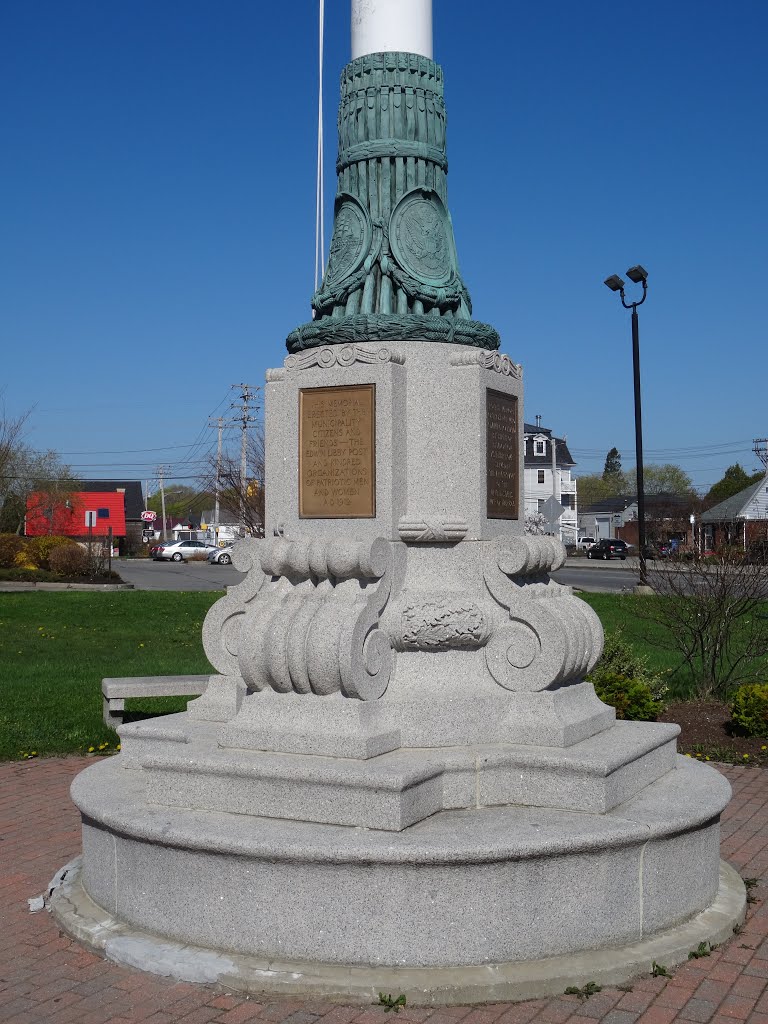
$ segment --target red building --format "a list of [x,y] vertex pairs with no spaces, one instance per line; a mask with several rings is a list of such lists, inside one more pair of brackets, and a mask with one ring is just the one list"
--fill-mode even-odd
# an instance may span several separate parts
[[38,536],[51,534],[86,539],[89,535],[85,512],[95,512],[96,516],[91,532],[92,537],[107,536],[111,527],[114,539],[126,536],[125,494],[121,492],[101,492],[81,491],[72,493],[66,503],[59,500],[48,505],[44,494],[33,494],[28,497],[25,530],[26,536]]

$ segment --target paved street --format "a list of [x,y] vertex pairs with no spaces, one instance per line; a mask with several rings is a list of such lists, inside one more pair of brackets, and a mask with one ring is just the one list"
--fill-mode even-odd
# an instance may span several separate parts
[[[157,562],[147,559],[121,559],[114,566],[125,581],[142,590],[222,590],[243,580],[243,575],[231,566],[210,565],[206,562],[177,563],[173,562]],[[591,562],[583,558],[569,558],[566,565],[554,577],[558,582],[589,591],[619,592],[632,589],[637,584],[637,578],[625,561]]]
[[80,852],[79,817],[67,794],[72,778],[91,761],[82,757],[0,764],[0,1020],[5,1024],[241,1024],[251,1021],[275,1024],[486,1024],[668,1024],[675,1022],[768,1024],[768,908],[762,903],[768,892],[762,878],[768,874],[768,775],[761,769],[719,766],[734,786],[734,798],[724,814],[721,854],[746,878],[759,878],[747,921],[741,932],[709,956],[676,968],[672,978],[644,976],[623,989],[608,987],[583,1002],[576,996],[561,996],[515,1004],[427,1009],[406,1008],[396,1016],[377,1006],[348,1006],[315,1000],[244,997],[141,973],[104,961],[61,934],[48,912],[29,914],[26,900],[42,893],[57,870]]
[[632,569],[633,562],[625,561],[593,562],[584,558],[569,558],[563,568],[552,576],[557,582],[587,591],[598,592],[629,592],[638,584],[637,572]]
[[244,574],[237,571],[233,566],[215,565],[200,561],[178,563],[170,561],[154,561],[150,559],[122,559],[115,563],[115,568],[126,582],[133,583],[137,589],[150,590],[190,591],[195,590],[222,590],[239,582],[244,578]]

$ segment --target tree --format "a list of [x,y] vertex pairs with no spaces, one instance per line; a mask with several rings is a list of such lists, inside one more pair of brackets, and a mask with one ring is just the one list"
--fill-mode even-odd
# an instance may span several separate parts
[[749,476],[739,463],[738,463],[727,468],[722,479],[713,485],[704,500],[704,508],[710,508],[745,489],[749,486],[758,482],[765,474],[763,470]]
[[[693,482],[690,476],[680,467],[672,464],[644,464],[643,468],[644,484],[644,494],[648,495],[667,494],[688,497],[694,494]],[[632,469],[626,475],[626,482],[629,494],[637,494],[637,477],[636,470]]]
[[52,521],[56,509],[64,507],[79,485],[68,466],[62,464],[55,451],[40,452],[29,447],[23,440],[25,425],[30,415],[28,411],[14,418],[7,415],[4,406],[0,409],[0,532],[21,533],[28,512],[41,512]]
[[4,500],[12,474],[12,465],[17,452],[21,445],[24,425],[29,415],[28,411],[15,418],[7,416],[4,404],[0,408],[0,501]]
[[[165,489],[165,509],[167,517],[180,520],[185,520],[191,515],[197,518],[203,512],[211,507],[213,500],[210,491],[202,490],[186,485],[170,483]],[[158,516],[162,516],[162,497],[159,489],[147,502],[147,508],[156,512]]]
[[[223,453],[218,471],[219,509],[245,526],[253,536],[264,536],[265,502],[264,484],[265,474],[265,448],[263,428],[260,422],[247,433],[245,478],[241,477],[241,460],[239,454]],[[216,494],[217,460],[212,456],[203,482],[209,493]]]
[[550,524],[546,516],[542,513],[538,511],[526,511],[524,519],[524,528],[526,534],[539,536],[546,535],[550,528]]
[[612,447],[606,456],[602,478],[606,483],[610,484],[617,496],[625,492],[626,488],[626,481],[622,470],[621,455],[616,447]]
[[578,506],[581,511],[585,511],[592,505],[607,498],[617,496],[613,481],[605,480],[600,474],[588,474],[577,477]]

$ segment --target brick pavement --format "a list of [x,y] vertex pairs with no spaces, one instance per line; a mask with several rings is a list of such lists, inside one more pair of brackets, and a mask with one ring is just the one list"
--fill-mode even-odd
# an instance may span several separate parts
[[[226,994],[210,988],[161,979],[108,963],[61,935],[49,913],[29,914],[26,900],[41,893],[56,871],[80,851],[79,818],[67,795],[70,781],[88,762],[80,757],[0,764],[0,1020],[5,1024],[176,1024],[246,1024],[251,1021],[284,1024],[394,1024],[395,1017],[379,1007],[346,1006],[315,1000],[262,1000]],[[625,988],[607,988],[586,1000],[565,996],[514,1004],[428,1009],[405,1008],[397,1017],[397,1024],[539,1024],[670,1024],[675,1021],[705,1024],[768,1024],[768,906],[762,902],[767,889],[761,883],[752,891],[756,897],[741,933],[711,955],[678,968],[671,979],[644,977]],[[734,798],[723,820],[722,855],[746,878],[768,878],[768,771],[726,766],[721,769],[734,785]]]

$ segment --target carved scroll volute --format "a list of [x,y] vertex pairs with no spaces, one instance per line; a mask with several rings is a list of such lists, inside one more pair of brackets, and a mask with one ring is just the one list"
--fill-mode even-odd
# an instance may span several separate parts
[[240,672],[238,658],[241,640],[241,632],[247,608],[256,600],[266,580],[260,564],[260,549],[265,541],[253,539],[243,539],[233,547],[233,565],[247,576],[239,584],[233,587],[209,609],[204,621],[202,632],[203,646],[209,662],[223,675],[236,676]]
[[[360,579],[353,577],[339,581],[312,620],[306,644],[308,674],[314,692],[322,695],[341,690],[345,696],[365,700],[378,699],[386,691],[392,671],[393,656],[388,637],[378,628],[379,617],[388,600],[391,587],[391,547],[380,538],[369,546],[364,546],[357,556],[357,564],[367,578],[378,578],[378,584],[364,588]],[[352,553],[347,546],[330,544],[327,551],[327,564],[340,576],[353,570]]]
[[519,691],[538,691],[554,685],[581,680],[594,666],[602,653],[603,633],[599,619],[589,606],[556,584],[536,588],[516,586],[513,581],[515,577],[531,579],[559,567],[564,560],[564,546],[552,538],[526,537],[522,538],[502,538],[490,545],[484,572],[487,587],[497,601],[509,611],[510,621],[496,630],[485,649],[486,663],[493,678],[507,689]]
[[392,571],[389,567],[375,589],[369,595],[348,636],[341,636],[340,659],[342,692],[347,696],[364,700],[374,700],[382,696],[388,687],[394,664],[394,655],[389,638],[378,626],[380,616],[388,601],[392,586]]

